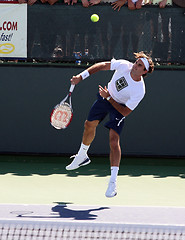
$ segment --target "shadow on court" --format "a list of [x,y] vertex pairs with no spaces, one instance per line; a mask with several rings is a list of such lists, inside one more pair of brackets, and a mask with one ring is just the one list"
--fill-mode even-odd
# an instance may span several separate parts
[[[73,171],[66,171],[65,167],[70,161],[69,157],[53,157],[21,156],[8,156],[0,156],[0,175],[4,175],[9,173],[13,175],[20,176],[28,176],[37,175],[46,176],[56,174],[64,174],[69,177],[86,176],[104,177],[110,175],[109,159],[104,157],[100,158],[96,157],[91,157],[92,162],[91,164]],[[137,177],[145,175],[151,175],[155,178],[163,178],[171,176],[175,177],[179,177],[185,180],[185,163],[184,159],[153,159],[131,158],[126,158],[122,160],[119,172],[119,175],[123,175],[133,177]]]
[[93,214],[90,212],[96,211],[100,211],[105,209],[109,209],[109,207],[103,207],[95,208],[84,210],[73,210],[68,208],[67,205],[56,205],[58,206],[54,206],[52,209],[53,212],[59,214],[59,217],[64,218],[71,218],[75,220],[94,220],[96,219],[98,215],[94,214]]
[[[33,215],[34,211],[15,211],[9,212],[13,215],[15,215],[15,217],[22,218],[45,218],[49,219],[50,218],[54,219],[57,218],[76,220],[96,220],[97,216],[98,218],[98,213],[96,214],[91,213],[94,212],[98,212],[102,210],[109,209],[111,208],[107,207],[92,208],[84,209],[73,209],[66,205],[71,203],[58,203],[57,205],[52,207],[50,213],[48,214],[40,214]],[[26,208],[29,209],[29,208],[30,207]]]

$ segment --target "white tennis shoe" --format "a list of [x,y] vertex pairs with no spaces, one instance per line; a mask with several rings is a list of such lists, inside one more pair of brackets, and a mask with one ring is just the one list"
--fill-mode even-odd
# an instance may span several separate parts
[[80,156],[77,154],[78,155],[74,155],[69,158],[74,158],[74,159],[67,167],[66,165],[66,170],[73,170],[77,169],[82,166],[84,166],[90,163],[91,161],[88,156],[88,155],[83,156],[85,157]]
[[117,195],[116,184],[116,182],[109,182],[109,184],[107,190],[105,194],[105,196],[109,198],[113,197]]

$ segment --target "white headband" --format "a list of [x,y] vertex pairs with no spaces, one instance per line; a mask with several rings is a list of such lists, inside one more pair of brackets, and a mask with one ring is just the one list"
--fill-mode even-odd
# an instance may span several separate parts
[[148,58],[140,58],[144,65],[147,71],[149,70],[149,63],[147,59]]

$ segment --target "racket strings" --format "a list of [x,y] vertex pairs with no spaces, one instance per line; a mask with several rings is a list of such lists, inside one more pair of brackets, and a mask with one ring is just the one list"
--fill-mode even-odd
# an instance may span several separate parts
[[72,108],[70,104],[66,102],[65,102],[61,104],[56,108],[55,108],[51,116],[51,125],[57,129],[65,129],[70,123],[72,119],[73,114],[72,112]]

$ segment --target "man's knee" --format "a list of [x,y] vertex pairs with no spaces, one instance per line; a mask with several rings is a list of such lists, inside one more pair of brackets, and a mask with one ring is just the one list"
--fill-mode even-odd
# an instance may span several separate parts
[[109,140],[110,144],[110,148],[115,150],[120,148],[120,143],[119,139],[120,139],[118,134],[114,131],[112,131],[114,130],[110,131],[110,136]]
[[96,128],[99,122],[98,120],[90,121],[86,120],[84,124],[84,128],[87,129],[92,129]]

